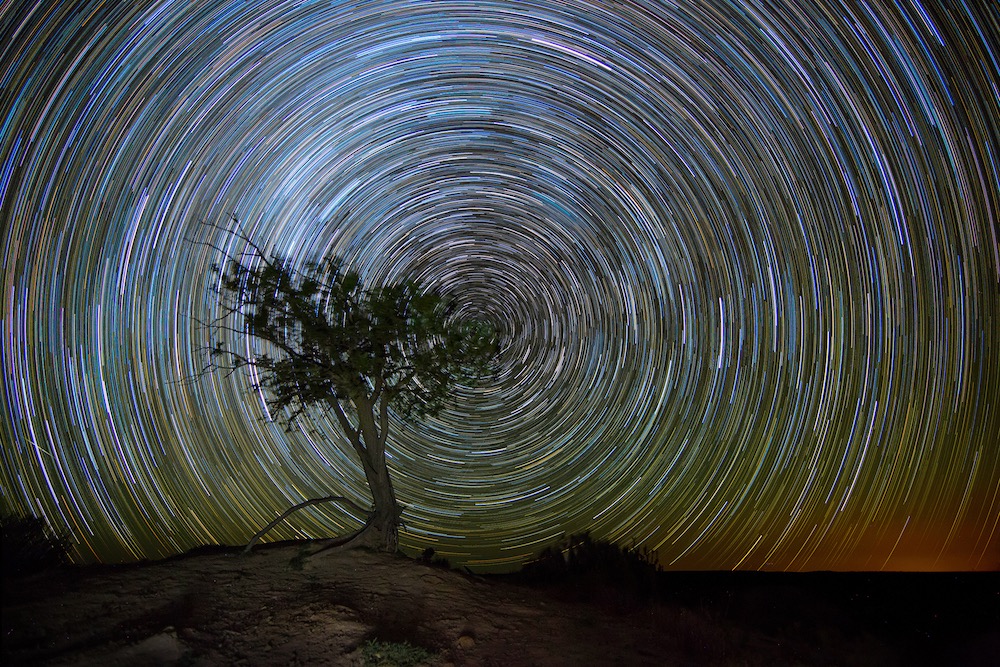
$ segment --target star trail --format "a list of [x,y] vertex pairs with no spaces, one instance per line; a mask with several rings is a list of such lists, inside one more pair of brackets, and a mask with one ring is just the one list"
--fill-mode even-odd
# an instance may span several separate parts
[[[370,505],[363,475],[333,416],[315,412],[289,432],[272,420],[244,374],[205,373],[206,322],[219,313],[210,266],[247,250],[241,232],[262,248],[303,263],[338,253],[370,284],[413,277],[456,296],[464,312],[491,319],[505,336],[492,384],[458,388],[448,410],[421,423],[392,418],[388,457],[404,516],[401,544],[477,567],[512,567],[565,533],[589,530],[597,537],[656,550],[667,569],[1000,569],[1000,10],[990,2],[715,0],[701,2],[452,0],[31,2],[0,3],[0,423],[3,509],[38,515],[71,537],[78,562],[156,559],[206,543],[239,544],[293,503],[337,493]],[[299,512],[273,539],[331,536],[357,528],[363,518],[331,505]]]

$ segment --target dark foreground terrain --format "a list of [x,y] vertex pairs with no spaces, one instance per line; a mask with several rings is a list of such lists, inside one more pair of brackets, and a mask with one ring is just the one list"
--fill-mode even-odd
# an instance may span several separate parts
[[511,576],[473,576],[404,558],[358,551],[341,552],[302,564],[299,544],[267,546],[246,557],[231,549],[208,550],[164,561],[136,565],[66,568],[3,582],[3,665],[352,665],[403,665],[406,659],[372,651],[373,640],[383,647],[419,646],[430,652],[423,664],[435,666],[688,665],[1000,665],[1000,576],[993,574],[872,574],[662,573],[650,590],[626,590],[592,581],[526,584]]

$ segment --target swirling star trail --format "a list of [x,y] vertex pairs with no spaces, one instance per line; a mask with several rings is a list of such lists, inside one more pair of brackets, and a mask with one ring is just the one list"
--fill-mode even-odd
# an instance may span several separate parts
[[[991,2],[716,0],[702,2],[421,0],[43,2],[0,3],[0,351],[4,509],[43,516],[56,530],[70,533],[78,562],[158,558],[207,543],[240,543],[296,501],[336,493],[370,503],[360,469],[332,417],[318,413],[289,433],[268,418],[261,398],[240,374],[204,373],[205,322],[217,312],[210,269],[226,253],[242,253],[239,228],[264,249],[304,262],[338,252],[370,283],[414,277],[457,295],[466,311],[491,318],[506,335],[494,384],[456,390],[456,402],[437,418],[418,423],[391,422],[390,465],[405,512],[402,545],[482,567],[512,566],[569,531],[656,549],[665,567],[684,569],[995,569],[1000,567],[1000,183],[1000,9]],[[300,512],[274,539],[342,534],[362,519],[328,505]]]

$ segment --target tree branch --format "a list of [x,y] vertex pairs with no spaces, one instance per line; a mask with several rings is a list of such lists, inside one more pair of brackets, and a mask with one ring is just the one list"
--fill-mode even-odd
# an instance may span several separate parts
[[256,533],[244,549],[243,553],[249,553],[252,549],[263,536],[294,512],[305,507],[326,502],[340,502],[359,513],[366,513],[369,511],[362,508],[346,497],[340,496],[329,496],[327,497],[310,499],[302,502],[288,509],[262,529]]
[[339,401],[336,397],[331,397],[326,401],[332,408],[343,430],[349,437],[352,446],[363,462],[365,460],[366,450],[360,436],[360,426],[356,428],[352,426]]

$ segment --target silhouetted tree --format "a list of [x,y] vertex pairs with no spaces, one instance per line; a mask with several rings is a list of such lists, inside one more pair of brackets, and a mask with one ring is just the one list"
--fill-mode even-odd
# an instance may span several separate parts
[[[339,258],[305,264],[298,270],[285,258],[266,255],[248,239],[241,236],[252,251],[215,267],[223,312],[212,324],[211,370],[247,370],[253,389],[263,389],[271,415],[290,424],[308,410],[319,408],[332,411],[361,463],[374,503],[364,528],[336,543],[353,543],[391,552],[397,550],[400,509],[385,461],[391,409],[404,418],[419,418],[437,414],[446,404],[456,383],[473,383],[487,376],[497,345],[496,331],[483,320],[457,318],[453,302],[438,292],[426,290],[414,280],[380,286],[364,286],[357,272],[345,271]],[[320,502],[337,501],[359,508],[341,495],[307,500],[291,508],[253,537],[247,549],[292,511]],[[256,343],[233,351],[220,340],[235,333],[255,339]]]

